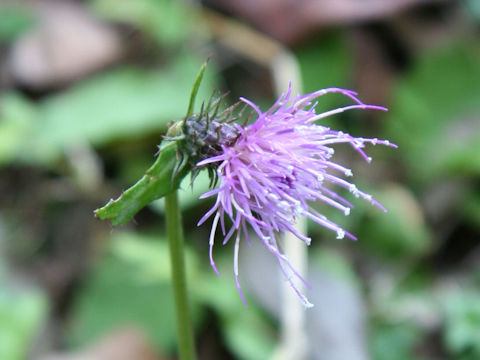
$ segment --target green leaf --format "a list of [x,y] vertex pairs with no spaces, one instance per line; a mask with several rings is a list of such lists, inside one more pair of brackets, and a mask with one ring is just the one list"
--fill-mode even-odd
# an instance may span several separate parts
[[189,170],[189,164],[183,165],[178,173],[174,176],[175,169],[180,159],[178,159],[177,146],[176,142],[172,142],[162,148],[154,164],[147,170],[145,175],[134,185],[127,190],[116,200],[111,200],[102,208],[95,210],[95,214],[102,220],[107,219],[111,220],[113,225],[121,225],[131,220],[135,214],[152,201],[162,197],[172,192],[178,188],[181,181],[187,174]]

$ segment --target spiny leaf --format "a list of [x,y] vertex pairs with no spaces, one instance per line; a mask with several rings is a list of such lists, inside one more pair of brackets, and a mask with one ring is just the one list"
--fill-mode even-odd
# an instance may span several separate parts
[[208,60],[204,62],[204,63],[201,67],[195,81],[191,92],[189,104],[187,112],[186,118],[190,117],[193,114],[195,101],[199,88],[201,82],[208,62]]
[[[103,207],[95,210],[95,215],[102,220],[107,219],[111,220],[113,225],[120,225],[130,221],[137,212],[154,200],[158,199],[176,190],[179,186],[181,181],[187,174],[191,170],[191,166],[187,156],[177,144],[185,139],[182,133],[182,128],[184,121],[179,121],[170,125],[166,138],[171,141],[161,148],[159,155],[153,165],[148,169],[143,177],[134,185],[128,189],[116,200],[111,200]],[[193,113],[195,100],[207,63],[205,62],[200,69],[195,81],[192,89],[186,118],[190,117]]]
[[152,166],[148,169],[143,177],[138,182],[128,189],[116,200],[111,200],[103,207],[95,210],[95,215],[102,220],[109,219],[113,225],[119,225],[124,224],[131,220],[135,214],[152,201],[162,197],[172,192],[178,188],[182,179],[185,177],[190,169],[187,161],[184,165],[174,173],[177,162],[177,142],[171,142],[162,148],[157,158]]

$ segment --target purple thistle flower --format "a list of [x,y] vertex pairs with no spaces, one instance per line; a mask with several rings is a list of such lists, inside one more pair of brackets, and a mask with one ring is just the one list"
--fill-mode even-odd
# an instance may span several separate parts
[[[278,233],[289,231],[308,245],[312,242],[309,237],[297,231],[294,226],[298,217],[303,216],[336,233],[336,237],[340,239],[346,236],[356,241],[356,237],[311,207],[311,203],[319,200],[349,216],[352,204],[327,186],[331,184],[348,190],[356,197],[361,197],[386,212],[384,206],[343,178],[352,176],[351,170],[330,160],[335,150],[330,146],[339,143],[349,143],[368,163],[372,160],[362,151],[367,143],[397,147],[386,140],[357,137],[316,124],[317,120],[351,109],[365,109],[388,110],[380,106],[363,104],[356,96],[354,91],[336,88],[328,88],[304,95],[291,96],[291,87],[268,111],[263,112],[252,102],[244,98],[240,99],[254,109],[258,116],[254,123],[243,128],[239,124],[235,125],[239,135],[233,143],[222,145],[219,154],[201,161],[196,165],[200,167],[217,163],[216,171],[220,181],[219,187],[203,194],[201,199],[216,195],[216,201],[212,208],[199,220],[199,226],[215,213],[209,241],[210,262],[216,273],[220,275],[213,259],[213,249],[215,234],[219,223],[224,237],[223,245],[235,234],[234,259],[234,272],[236,284],[242,300],[246,304],[238,279],[238,257],[240,236],[244,236],[250,245],[251,241],[248,232],[248,226],[257,234],[266,248],[275,255],[286,278],[305,306],[312,306],[295,285],[291,274],[307,284],[280,249],[277,238]],[[340,93],[352,99],[355,104],[316,114],[313,100],[327,93]],[[226,230],[226,216],[233,224]]]

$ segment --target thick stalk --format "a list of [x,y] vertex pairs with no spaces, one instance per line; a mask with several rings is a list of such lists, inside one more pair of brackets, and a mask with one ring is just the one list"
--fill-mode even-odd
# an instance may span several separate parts
[[184,243],[180,212],[178,204],[177,192],[175,191],[165,196],[165,200],[167,227],[167,232],[169,244],[171,265],[172,281],[176,311],[178,348],[180,360],[195,360],[195,350],[191,317],[191,313],[188,298],[185,269],[184,250]]

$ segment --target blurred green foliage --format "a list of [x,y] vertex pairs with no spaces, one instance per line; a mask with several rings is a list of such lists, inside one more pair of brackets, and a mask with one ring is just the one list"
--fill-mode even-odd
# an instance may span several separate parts
[[26,8],[18,4],[0,4],[0,42],[8,43],[14,41],[19,36],[31,28],[35,22],[34,16]]
[[437,176],[456,175],[478,175],[480,171],[480,123],[477,118],[480,108],[480,46],[478,40],[457,44],[451,47],[436,50],[422,55],[409,74],[399,80],[393,96],[392,106],[385,119],[389,135],[393,141],[397,142],[409,169],[408,176],[415,180],[428,181]]
[[479,2],[476,0],[466,0],[467,8],[469,12],[476,21],[479,22],[480,20],[480,2]]
[[[46,318],[49,308],[47,298],[42,290],[25,282],[21,287],[9,280],[8,275],[7,268],[1,246],[4,244],[0,241],[0,359],[11,360],[26,359],[29,355],[32,342],[37,338],[42,325]],[[0,233],[0,240],[2,239],[2,233]]]
[[[170,267],[167,242],[157,237],[140,235],[132,232],[120,232],[110,239],[110,251],[92,270],[73,308],[70,337],[70,343],[76,347],[84,345],[102,337],[110,331],[119,327],[133,325],[141,328],[160,349],[171,351],[176,343],[176,336],[175,313],[173,299],[173,293],[170,281]],[[195,283],[196,268],[194,254],[189,252],[186,259],[188,266],[189,283]],[[197,326],[200,314],[198,306],[194,306],[193,317]]]
[[[191,37],[193,28],[197,33],[199,29],[198,19],[195,18],[190,8],[184,3],[180,1],[162,0],[124,0],[120,1],[112,0],[91,0],[91,5],[93,10],[107,20],[128,24],[142,31],[142,33],[149,36],[158,44],[164,46],[177,46]],[[197,24],[193,26],[196,20]]]
[[28,355],[32,342],[38,335],[41,326],[47,315],[48,305],[44,294],[38,290],[32,290],[20,291],[10,288],[2,283],[0,291],[0,358],[6,360],[11,360],[26,359]]
[[474,189],[467,193],[464,198],[462,202],[462,208],[465,214],[465,218],[471,225],[480,230],[480,189]]
[[458,292],[446,298],[445,303],[445,340],[448,348],[459,360],[472,360],[480,358],[480,290],[476,292],[466,291]]
[[386,214],[373,207],[369,207],[366,218],[362,226],[362,245],[379,256],[385,257],[392,261],[413,258],[423,255],[432,248],[432,235],[424,220],[422,211],[414,197],[407,189],[397,185],[392,185],[371,191],[375,198],[389,211]]
[[379,324],[374,326],[372,332],[372,356],[373,360],[403,360],[407,359],[412,360],[424,360],[424,358],[414,355],[414,349],[421,341],[421,330],[410,323],[406,322],[405,323],[387,324]]
[[[350,80],[352,73],[352,66],[353,62],[352,51],[344,35],[341,32],[328,34],[312,43],[297,50],[296,53],[301,71],[304,93],[313,92],[321,88],[336,87],[348,87],[351,85]],[[341,95],[325,95],[320,99],[316,108],[318,112],[326,111],[344,104],[346,100]],[[326,126],[333,126],[336,122],[335,118],[324,119],[327,123]]]
[[[96,76],[81,83],[62,93],[47,98],[39,103],[35,103],[16,93],[6,93],[1,97],[2,111],[0,115],[0,165],[14,161],[31,164],[48,164],[64,155],[71,146],[87,142],[93,145],[102,145],[116,139],[148,134],[165,129],[167,122],[181,118],[185,115],[189,99],[184,95],[189,93],[192,81],[202,62],[200,58],[184,55],[167,67],[159,70],[145,70],[138,68],[119,68]],[[207,71],[199,97],[206,98],[212,93],[214,80],[212,71]]]
[[302,79],[305,93],[313,92],[321,88],[336,87],[344,87],[349,85],[349,80],[352,74],[353,55],[352,50],[345,37],[341,32],[336,33],[332,32],[321,38],[297,50],[296,53],[302,73]]
[[232,268],[232,259],[230,254],[220,253],[220,256],[216,255],[216,265],[223,276],[219,277],[210,269],[207,270],[201,283],[195,286],[194,292],[204,303],[215,311],[219,318],[225,343],[234,354],[241,360],[260,360],[270,358],[275,347],[276,340],[274,328],[266,321],[265,317],[255,305],[254,301],[245,293],[248,304],[248,309],[244,306],[236,289]]
[[320,247],[312,250],[309,255],[309,261],[318,268],[321,269],[322,273],[335,278],[343,282],[347,282],[352,287],[360,287],[360,281],[352,266],[347,256],[336,249],[325,247]]
[[[182,210],[185,211],[192,209],[193,206],[198,205],[200,195],[206,192],[209,188],[210,180],[207,172],[201,172],[196,178],[193,185],[190,176],[184,178],[180,186],[180,191],[178,192],[179,204]],[[164,214],[164,202],[161,198],[151,203],[151,207],[160,214]]]

